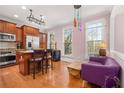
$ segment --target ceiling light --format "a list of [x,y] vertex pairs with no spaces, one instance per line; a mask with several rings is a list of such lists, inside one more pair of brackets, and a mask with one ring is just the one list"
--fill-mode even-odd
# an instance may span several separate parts
[[15,14],[14,17],[16,18],[20,17],[19,16]]
[[81,12],[81,5],[74,5],[74,22],[73,20],[74,24],[73,22],[75,29],[76,27],[77,31],[82,31],[82,30],[81,27],[82,29],[81,25],[82,27],[81,20],[81,14],[80,16]]
[[35,23],[39,25],[45,25],[45,19],[43,18],[46,18],[42,15],[40,15],[40,19],[39,19],[35,17],[34,16],[32,12],[32,9],[28,10],[30,11],[30,13],[28,17],[27,16],[27,20],[33,23]]
[[20,7],[24,10],[28,9],[24,6]]
[[76,9],[78,9],[82,6],[80,5],[74,5],[75,10]]

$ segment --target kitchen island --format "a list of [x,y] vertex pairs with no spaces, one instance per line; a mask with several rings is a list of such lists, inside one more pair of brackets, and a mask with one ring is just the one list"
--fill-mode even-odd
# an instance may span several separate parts
[[29,63],[29,59],[32,58],[33,52],[33,50],[18,50],[20,51],[16,51],[16,60],[19,65],[19,72],[24,75],[28,75],[30,71],[30,69],[29,65],[30,67]]
[[[35,50],[19,50],[17,51],[16,52],[16,61],[19,65],[19,72],[24,75],[26,75],[30,74],[30,68],[32,68],[32,65],[30,65],[29,59],[31,59],[33,55],[34,51]],[[61,55],[60,50],[53,50],[51,51],[52,53],[51,54],[53,62],[54,61],[60,61],[61,59]],[[34,49],[37,50],[42,50],[47,51],[47,49],[43,49],[39,48],[41,49]],[[49,49],[48,50],[49,52]]]

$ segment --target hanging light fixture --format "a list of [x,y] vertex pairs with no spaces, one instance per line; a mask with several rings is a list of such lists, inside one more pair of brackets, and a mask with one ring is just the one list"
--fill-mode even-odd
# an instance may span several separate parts
[[74,5],[74,27],[77,28],[78,32],[79,31],[83,30],[81,28],[81,22],[80,11],[81,5]]
[[38,18],[34,17],[32,11],[33,13],[32,9],[29,9],[30,13],[30,14],[27,18],[27,20],[33,23],[35,23],[39,25],[45,25],[45,23],[44,16],[42,15],[40,15],[40,19],[36,19]]
[[80,5],[74,5],[75,10],[76,9],[78,9],[82,6]]

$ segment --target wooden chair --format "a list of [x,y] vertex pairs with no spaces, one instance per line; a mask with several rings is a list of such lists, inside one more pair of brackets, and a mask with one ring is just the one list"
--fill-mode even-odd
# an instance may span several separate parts
[[50,66],[53,71],[53,67],[52,54],[52,49],[46,49],[45,52],[44,59],[46,63],[45,67],[46,65],[45,72],[47,73],[48,68],[49,68]]
[[38,70],[39,72],[42,68],[42,74],[44,74],[43,61],[43,57],[44,53],[43,50],[34,50],[33,56],[32,57],[29,61],[31,62],[29,63],[33,63],[33,79],[35,79],[36,67],[36,63],[38,66]]

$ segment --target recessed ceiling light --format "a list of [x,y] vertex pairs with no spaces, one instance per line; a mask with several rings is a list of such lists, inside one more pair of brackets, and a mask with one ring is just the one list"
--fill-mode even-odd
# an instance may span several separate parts
[[19,16],[15,14],[14,17],[16,18],[20,17]]
[[28,9],[24,6],[20,7],[24,10]]

